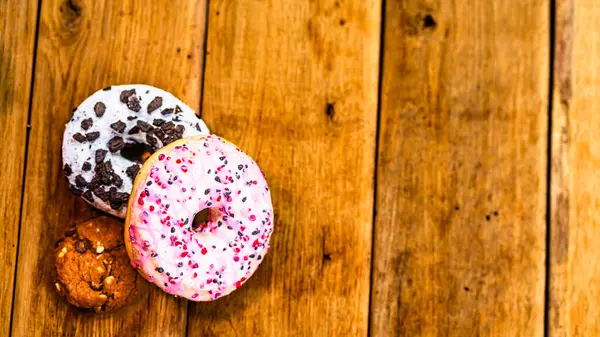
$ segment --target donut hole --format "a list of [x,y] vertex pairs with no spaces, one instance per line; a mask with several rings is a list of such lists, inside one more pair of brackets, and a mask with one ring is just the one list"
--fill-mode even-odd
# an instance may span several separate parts
[[192,224],[192,228],[196,231],[200,230],[200,229],[205,227],[210,219],[210,209],[206,208],[197,213],[194,217],[193,223]]
[[142,163],[152,154],[152,150],[150,146],[146,144],[133,142],[134,143],[126,143],[120,152],[121,156],[131,161],[136,162]]

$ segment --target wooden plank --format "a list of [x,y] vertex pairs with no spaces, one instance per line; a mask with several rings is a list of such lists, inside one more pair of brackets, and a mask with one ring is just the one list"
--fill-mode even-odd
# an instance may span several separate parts
[[547,120],[549,68],[549,2],[544,0],[473,1],[463,2],[410,0],[386,2],[384,50],[377,185],[371,332],[373,336],[542,336],[544,331],[546,167],[547,157]]
[[292,1],[286,0],[256,1],[210,1],[203,116],[216,133],[232,141],[254,158],[265,173],[271,189],[275,210],[275,229],[270,252],[257,272],[241,289],[217,302],[190,305],[188,335],[194,336],[363,336],[367,334],[373,199],[373,187],[381,4],[379,0],[316,1]]
[[551,210],[550,280],[548,336],[600,336],[600,270],[596,262],[600,257],[600,248],[596,242],[600,232],[600,219],[596,216],[600,210],[600,197],[597,192],[600,187],[600,179],[597,173],[600,168],[600,155],[596,152],[600,132],[597,96],[600,86],[600,39],[600,24],[598,20],[600,9],[597,2],[589,0],[558,0],[556,4],[556,19],[552,123]]
[[111,316],[103,317],[80,313],[60,300],[52,288],[53,272],[52,250],[56,239],[71,223],[89,218],[97,212],[69,192],[61,171],[61,144],[64,125],[70,118],[71,109],[96,90],[111,84],[134,83],[146,83],[170,91],[193,107],[199,107],[206,8],[206,2],[202,0],[140,2],[131,0],[123,1],[78,1],[44,0],[42,6],[32,113],[32,128],[27,168],[24,206],[18,262],[16,302],[14,310],[13,336],[41,336],[46,334],[89,336],[129,336],[133,335],[180,336],[185,334],[187,303],[169,296],[156,289],[140,304]]
[[0,335],[9,336],[10,317],[13,295],[14,279],[22,189],[26,142],[26,130],[30,98],[32,70],[37,13],[37,0],[24,1],[18,0],[0,1],[0,134],[3,139],[3,145],[0,150],[0,175],[4,180],[0,185],[0,223],[2,223],[2,231],[0,235],[0,267],[5,273],[0,283]]

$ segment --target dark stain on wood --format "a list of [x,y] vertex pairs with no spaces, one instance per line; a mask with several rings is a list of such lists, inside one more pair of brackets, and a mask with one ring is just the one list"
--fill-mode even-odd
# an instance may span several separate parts
[[335,103],[327,103],[326,106],[325,113],[330,120],[334,120],[333,119],[335,115]]

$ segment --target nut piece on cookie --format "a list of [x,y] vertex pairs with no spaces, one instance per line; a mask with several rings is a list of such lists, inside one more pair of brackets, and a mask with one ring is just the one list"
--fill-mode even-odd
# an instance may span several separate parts
[[125,249],[123,237],[123,224],[116,220],[108,217],[100,217],[80,224],[65,232],[65,236],[58,241],[55,251],[56,264],[55,265],[57,278],[54,284],[55,288],[60,295],[66,298],[69,303],[80,308],[89,309],[99,313],[106,313],[115,311],[124,306],[133,302],[146,292],[147,287],[146,282],[131,265]]

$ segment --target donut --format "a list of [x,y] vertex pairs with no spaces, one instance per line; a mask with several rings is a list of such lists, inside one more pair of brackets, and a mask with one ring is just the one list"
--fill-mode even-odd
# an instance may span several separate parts
[[[270,238],[273,231],[273,210],[269,188],[262,172],[254,161],[234,145],[214,135],[199,135],[177,141],[155,152],[144,165],[135,181],[125,223],[126,247],[133,266],[149,281],[168,293],[195,301],[211,301],[228,294],[241,286],[255,271],[268,251]],[[202,210],[208,210],[208,221],[194,226],[194,216]]]
[[64,175],[68,178],[70,191],[97,208],[123,219],[126,214],[126,206],[134,180],[144,159],[143,153],[151,153],[164,146],[184,137],[200,134],[207,134],[209,131],[203,121],[196,116],[193,110],[171,94],[160,89],[145,85],[121,85],[101,89],[89,97],[75,109],[64,133],[62,151]]
[[57,292],[71,304],[82,309],[89,309],[99,313],[107,313],[116,311],[125,306],[138,301],[147,291],[147,283],[131,265],[124,246],[123,226],[121,222],[111,218],[102,216],[79,224],[65,232],[64,236],[58,241],[55,251],[55,262],[56,278],[54,285]]

